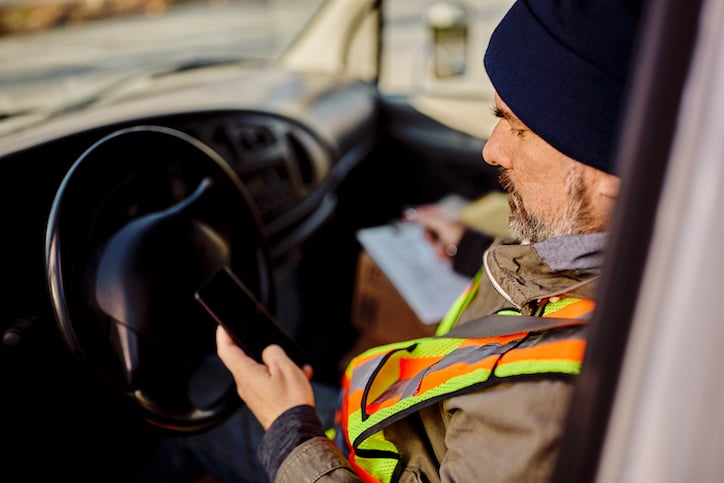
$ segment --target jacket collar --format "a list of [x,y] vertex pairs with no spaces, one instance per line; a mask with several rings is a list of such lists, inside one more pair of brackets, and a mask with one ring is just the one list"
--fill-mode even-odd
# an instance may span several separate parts
[[517,306],[521,307],[532,301],[564,294],[593,300],[595,293],[595,283],[600,273],[608,233],[595,233],[580,235],[568,235],[554,238],[533,244],[524,244],[501,241],[494,243],[485,253],[483,259],[486,273],[494,287]]

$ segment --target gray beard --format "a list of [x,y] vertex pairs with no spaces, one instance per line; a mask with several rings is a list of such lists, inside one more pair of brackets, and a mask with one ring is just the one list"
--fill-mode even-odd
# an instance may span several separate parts
[[581,167],[573,165],[567,174],[565,188],[569,201],[565,210],[556,220],[544,220],[527,210],[525,204],[505,169],[501,170],[499,178],[500,183],[504,190],[508,192],[508,202],[510,207],[509,224],[509,230],[514,239],[522,243],[535,243],[555,237],[566,235],[587,233],[591,231],[592,222],[591,221],[590,198],[582,179]]

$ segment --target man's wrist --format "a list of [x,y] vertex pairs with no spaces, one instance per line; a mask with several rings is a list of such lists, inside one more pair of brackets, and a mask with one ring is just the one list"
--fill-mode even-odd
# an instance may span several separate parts
[[259,458],[271,481],[273,481],[280,466],[293,449],[309,439],[319,436],[325,436],[324,429],[318,415],[313,407],[309,405],[300,405],[289,409],[283,413],[270,425],[263,438],[258,450]]

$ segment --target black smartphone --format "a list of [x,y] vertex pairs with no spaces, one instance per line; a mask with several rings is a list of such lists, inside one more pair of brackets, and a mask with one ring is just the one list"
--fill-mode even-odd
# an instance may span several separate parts
[[305,362],[301,352],[295,343],[278,324],[266,308],[249,289],[228,267],[224,266],[220,269],[195,292],[195,298],[217,322],[223,326],[237,345],[246,353],[258,362],[262,362],[261,353],[269,344],[276,344],[282,347],[290,358],[301,367]]

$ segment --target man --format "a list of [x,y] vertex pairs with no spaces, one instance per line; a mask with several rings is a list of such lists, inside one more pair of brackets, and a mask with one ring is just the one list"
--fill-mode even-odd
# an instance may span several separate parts
[[[217,333],[218,354],[234,375],[239,394],[266,431],[258,452],[271,481],[547,481],[553,468],[574,378],[579,371],[585,345],[585,326],[574,321],[550,323],[551,317],[581,319],[590,315],[605,242],[607,226],[620,183],[614,171],[613,156],[638,14],[633,4],[622,1],[517,1],[495,30],[485,55],[485,68],[496,90],[495,114],[500,118],[482,153],[486,162],[500,168],[500,184],[509,194],[511,232],[518,242],[496,242],[482,255],[482,269],[440,325],[439,337],[400,343],[369,351],[352,361],[343,381],[343,394],[335,442],[327,436],[314,410],[315,399],[309,380],[311,369],[296,367],[276,345],[266,348],[260,365],[245,355],[220,327]],[[500,318],[480,318],[490,314],[507,314],[500,329]]]

